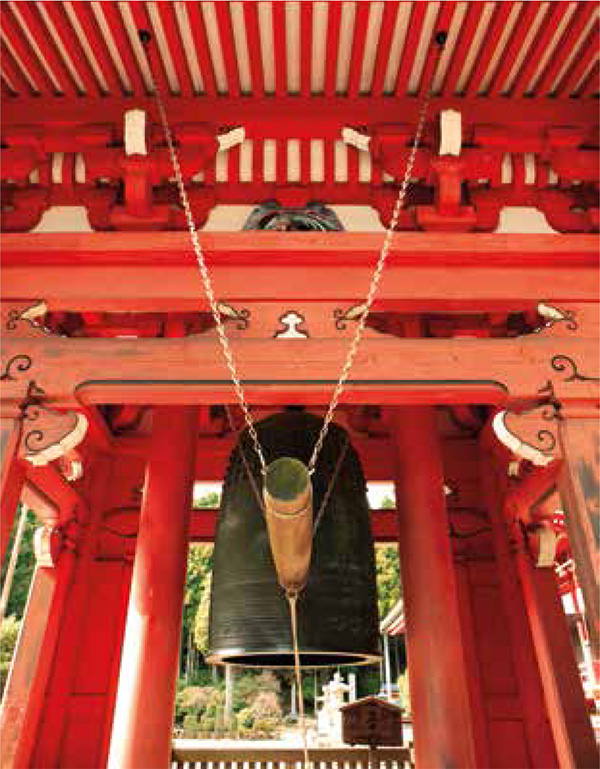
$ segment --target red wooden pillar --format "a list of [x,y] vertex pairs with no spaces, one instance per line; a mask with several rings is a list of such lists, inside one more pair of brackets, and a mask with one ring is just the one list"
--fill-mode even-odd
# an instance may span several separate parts
[[460,767],[464,769],[475,766],[474,727],[469,713],[468,678],[462,641],[456,577],[453,566],[449,537],[439,440],[436,434],[435,411],[429,407],[405,407],[396,411],[397,465],[396,494],[399,523],[399,548],[406,621],[406,635],[416,763],[417,769],[429,769],[433,767]]
[[26,611],[23,620],[9,678],[7,682],[0,713],[0,729],[2,736],[0,743],[0,765],[5,769],[29,766],[38,735],[39,722],[43,708],[44,697],[51,670],[56,641],[73,570],[74,560],[72,553],[67,553],[56,568],[36,568],[29,593]]
[[579,406],[566,403],[561,408],[561,419],[559,425],[559,436],[564,459],[559,482],[559,489],[564,506],[567,531],[584,599],[593,655],[597,660],[600,655],[600,498],[599,490],[600,468],[598,419],[600,412],[592,406]]
[[189,514],[194,473],[198,411],[196,407],[162,407],[155,410],[152,437],[138,535],[108,765],[116,769],[165,769],[170,761],[175,689],[178,667],[181,617],[188,542]]
[[[482,481],[486,489],[497,555],[502,569],[502,579],[512,592],[516,588],[525,609],[526,627],[521,627],[515,648],[517,661],[520,665],[521,690],[529,736],[529,749],[534,766],[558,766],[562,769],[572,769],[598,766],[598,753],[585,703],[582,686],[564,613],[561,606],[554,571],[551,567],[539,568],[535,566],[520,522],[530,520],[528,507],[532,502],[526,491],[518,494],[516,488],[508,495],[506,464],[495,460],[483,445]],[[557,763],[551,763],[546,743],[546,716],[549,722]],[[538,691],[541,683],[545,714],[540,706]],[[515,611],[511,614],[513,627],[521,612]],[[535,656],[532,660],[531,646]]]
[[26,473],[25,464],[18,456],[22,424],[20,414],[7,416],[3,414],[0,418],[0,563],[4,558],[5,552],[9,541],[16,509],[19,501]]
[[[509,766],[520,765],[546,769],[557,766],[557,758],[554,737],[549,723],[545,698],[536,657],[536,652],[521,584],[515,567],[514,540],[510,535],[504,512],[504,498],[507,488],[508,478],[505,464],[499,462],[488,444],[490,436],[486,434],[480,445],[480,480],[483,504],[487,507],[501,591],[502,609],[506,617],[508,632],[504,642],[509,647],[514,666],[516,685],[514,692],[520,701],[523,720],[521,724],[516,723],[523,736],[523,759],[516,761],[515,754],[519,748],[514,738],[500,743],[500,754],[512,757],[512,763],[504,764]],[[506,735],[506,723],[502,728]]]
[[[66,767],[105,766],[114,705],[131,572],[130,546],[136,528],[123,530],[125,537],[119,537],[123,506],[134,503],[133,489],[142,482],[140,463],[118,455],[85,454],[83,478],[71,486],[53,488],[51,474],[36,471],[32,473],[33,482],[40,485],[40,491],[55,495],[54,499],[60,508],[60,519],[70,540],[69,548],[60,553],[56,568],[56,584],[48,621],[35,624],[39,605],[27,610],[26,621],[43,634],[38,653],[35,646],[38,641],[33,632],[25,638],[30,660],[37,665],[29,700],[37,705],[29,709],[21,740],[23,748],[13,766]],[[76,507],[70,509],[69,497]]]
[[593,769],[599,765],[600,758],[586,705],[581,681],[574,654],[573,646],[560,600],[555,574],[552,568],[534,568],[528,552],[521,547],[515,555],[531,629],[549,717],[561,769]]

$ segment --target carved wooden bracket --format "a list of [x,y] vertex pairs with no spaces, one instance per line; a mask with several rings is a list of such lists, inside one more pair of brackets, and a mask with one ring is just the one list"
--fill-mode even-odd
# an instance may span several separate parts
[[274,334],[274,338],[279,339],[305,339],[311,335],[302,327],[305,322],[304,316],[292,310],[281,315],[279,321],[281,328],[277,329]]
[[2,334],[11,335],[22,337],[41,336],[50,333],[42,324],[41,321],[46,314],[48,310],[46,303],[41,300],[36,300],[32,302],[18,302],[2,303]]
[[559,535],[550,521],[545,521],[528,526],[524,531],[527,547],[537,568],[550,568],[554,567],[559,539]]
[[36,529],[34,533],[33,548],[37,566],[47,568],[53,568],[57,563],[59,556],[63,549],[64,543],[64,537],[62,529],[56,526],[45,525]]
[[34,403],[23,409],[23,430],[20,450],[21,456],[32,464],[37,466],[46,464],[71,452],[84,438],[87,428],[88,421],[84,415],[73,411],[61,412],[41,406],[39,403]]
[[536,466],[545,466],[558,457],[558,444],[555,426],[557,418],[557,406],[553,403],[547,402],[529,410],[518,413],[507,410],[502,410],[495,415],[492,424],[494,432],[501,443],[510,449],[512,453],[521,458],[529,461]]
[[559,373],[563,382],[583,381],[600,383],[600,377],[590,376],[579,371],[578,364],[569,356],[560,354],[553,357],[551,361],[551,366],[554,371]]
[[551,328],[557,324],[564,323],[567,331],[575,331],[580,327],[576,319],[575,314],[572,310],[566,310],[544,302],[539,302],[536,309],[538,313],[545,321],[545,328]]

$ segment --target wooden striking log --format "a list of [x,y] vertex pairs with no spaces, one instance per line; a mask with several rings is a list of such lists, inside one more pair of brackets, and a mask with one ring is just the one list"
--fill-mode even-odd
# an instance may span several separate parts
[[284,590],[294,592],[301,590],[305,585],[311,558],[313,514],[312,505],[312,488],[307,467],[299,460],[287,457],[281,457],[270,464],[266,471],[263,492],[265,515],[271,548],[279,583]]

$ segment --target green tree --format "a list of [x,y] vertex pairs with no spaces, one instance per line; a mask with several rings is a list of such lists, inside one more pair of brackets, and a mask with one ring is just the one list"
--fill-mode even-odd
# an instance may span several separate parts
[[397,546],[394,544],[382,544],[375,547],[378,603],[379,618],[383,619],[401,597],[402,594],[399,576],[399,562]]
[[[183,643],[182,664],[183,670],[189,670],[188,657],[193,650],[190,646],[193,641],[197,613],[204,590],[204,585],[206,578],[212,571],[212,544],[195,544],[190,547],[188,556],[182,625],[182,635]],[[221,496],[216,492],[210,492],[194,500],[193,505],[194,509],[213,509],[219,506]]]
[[208,627],[210,604],[210,599],[212,576],[212,572],[208,572],[203,581],[201,589],[201,595],[195,617],[194,628],[194,642],[199,651],[205,656],[208,649]]
[[194,509],[214,509],[219,507],[220,501],[220,493],[213,491],[211,491],[201,497],[194,500],[192,505]]
[[[33,538],[35,529],[40,526],[32,510],[28,510],[26,521],[8,603],[5,615],[13,615],[18,619],[22,618],[35,565],[35,557],[33,551]],[[21,510],[20,505],[17,511],[9,545],[7,551],[7,555],[2,566],[1,580],[3,584]]]
[[10,666],[20,627],[20,621],[14,616],[7,616],[0,627],[0,697],[4,690]]

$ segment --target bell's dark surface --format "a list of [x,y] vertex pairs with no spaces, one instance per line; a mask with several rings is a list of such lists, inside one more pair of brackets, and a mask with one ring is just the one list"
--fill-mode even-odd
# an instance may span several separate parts
[[[375,566],[365,482],[357,454],[349,445],[324,513],[316,531],[308,580],[298,602],[299,643],[301,664],[308,667],[366,664],[379,661]],[[263,513],[244,467],[238,445],[231,455],[225,482],[215,540],[209,630],[209,662],[258,667],[294,667],[288,605],[276,577]],[[257,430],[268,463],[280,456],[296,457],[307,465],[323,420],[304,412],[282,412],[257,423]],[[346,431],[332,423],[313,475],[314,514],[316,518],[347,439]],[[245,432],[240,439],[259,494],[262,488],[260,468],[248,436]]]

